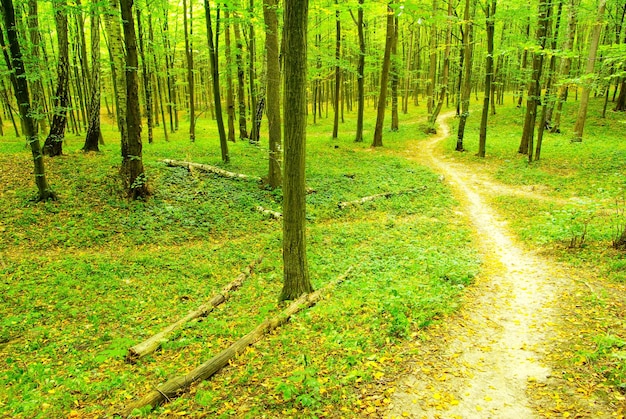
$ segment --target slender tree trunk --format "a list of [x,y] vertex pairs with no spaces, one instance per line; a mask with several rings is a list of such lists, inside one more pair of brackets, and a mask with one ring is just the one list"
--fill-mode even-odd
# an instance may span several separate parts
[[128,154],[124,156],[123,167],[129,196],[132,200],[149,196],[147,180],[144,171],[142,159],[141,118],[141,113],[139,99],[139,91],[138,70],[139,66],[136,35],[132,10],[134,0],[120,0],[121,15],[123,20],[124,42],[126,49],[126,79],[127,107],[126,116],[128,139]]
[[31,112],[28,86],[17,31],[14,8],[11,0],[0,0],[4,24],[4,28],[7,33],[8,44],[10,51],[10,59],[6,62],[8,69],[14,71],[15,77],[11,78],[22,121],[23,129],[32,153],[34,164],[35,181],[38,189],[37,201],[56,200],[56,196],[48,184],[45,172],[42,150],[37,133],[36,122],[33,117]]
[[220,12],[219,3],[217,8],[216,25],[215,42],[214,40],[211,20],[209,0],[204,0],[205,14],[210,61],[211,70],[213,81],[213,92],[215,108],[216,118],[220,140],[222,159],[223,163],[229,163],[230,159],[228,149],[228,143],[223,121],[222,111],[220,95],[218,58],[219,32]]
[[144,43],[144,31],[142,28],[141,8],[136,8],[137,28],[137,32],[139,43],[139,49],[141,60],[141,64],[144,94],[145,98],[145,111],[147,119],[148,137],[148,143],[153,143],[153,102],[152,79],[148,71],[148,63],[146,59],[146,55]]
[[[571,58],[567,53],[572,50],[576,33],[578,0],[570,0],[569,3],[568,28],[568,34],[562,49],[566,54],[561,60],[559,72],[560,76],[564,78],[568,78],[571,67]],[[553,133],[560,133],[560,124],[563,104],[567,98],[568,88],[567,84],[562,83],[558,89],[556,107],[554,113],[554,118],[552,126],[550,130]]]
[[359,42],[359,52],[357,70],[357,122],[355,142],[363,142],[363,124],[365,100],[364,93],[364,78],[365,58],[366,50],[364,33],[363,8],[364,0],[359,0],[359,6],[357,14],[357,27]]
[[239,123],[240,139],[247,139],[248,137],[247,129],[245,95],[244,97],[245,87],[245,74],[243,64],[243,57],[242,53],[243,47],[240,34],[239,23],[236,19],[234,23],[234,30],[236,46],[236,51],[235,55],[237,67],[238,91]]
[[[263,116],[257,114],[258,103],[257,102],[257,94],[256,71],[255,67],[256,61],[256,37],[254,24],[251,19],[248,29],[249,61],[248,65],[249,75],[250,99],[251,120],[252,124],[249,141],[254,144],[259,143],[260,135],[258,128],[261,122],[260,119]],[[254,0],[249,0],[249,9],[248,9],[250,16],[253,16],[254,10]]]
[[59,54],[57,69],[57,87],[53,102],[53,118],[49,134],[44,144],[43,153],[52,157],[62,155],[62,147],[67,121],[67,111],[69,100],[69,51],[67,14],[65,0],[60,0],[54,2],[55,23],[57,31]]
[[392,47],[391,78],[391,98],[392,96],[391,105],[392,110],[391,127],[391,131],[396,132],[399,130],[398,100],[398,86],[399,82],[398,69],[398,63],[397,48],[398,36],[399,18],[395,17],[394,36]]
[[431,22],[429,48],[429,69],[427,85],[427,110],[430,120],[434,109],[435,95],[437,60],[437,26],[434,19],[437,14],[438,5],[437,0],[433,0],[432,7],[432,14],[433,22]]
[[434,133],[436,121],[441,111],[445,98],[447,97],[449,74],[450,48],[452,31],[452,14],[453,10],[451,0],[448,3],[448,21],[446,35],[444,56],[443,60],[442,79],[441,86],[439,90],[439,99],[436,106],[432,111],[429,117],[427,133]]
[[474,13],[470,16],[470,0],[465,0],[464,20],[463,43],[463,51],[464,55],[463,66],[463,79],[461,95],[461,111],[457,135],[456,151],[464,151],[463,141],[466,123],[469,116],[469,111],[471,91],[472,85],[471,86],[472,63],[473,59],[472,54],[473,28],[472,22]]
[[[193,31],[192,25],[189,25],[187,15],[187,1],[183,0],[183,20],[185,44],[185,54],[187,65],[187,82],[188,92],[189,114],[190,125],[189,130],[189,137],[191,142],[195,142],[195,92],[194,73],[193,52],[190,37]],[[190,12],[191,14],[194,6],[190,6]]]
[[149,36],[150,42],[148,46],[150,50],[150,54],[153,60],[153,67],[155,70],[155,75],[157,87],[157,92],[159,108],[161,115],[161,119],[163,127],[165,142],[169,141],[167,126],[165,115],[165,111],[163,103],[164,90],[162,84],[162,79],[159,75],[157,71],[159,66],[156,54],[153,47],[154,43],[154,33],[152,23],[152,17],[151,13],[148,15],[149,19],[148,21],[149,25]]
[[[591,42],[587,63],[585,69],[585,73],[589,75],[593,74],[595,66],[601,31],[603,26],[602,22],[606,6],[606,0],[600,0],[597,13],[596,21],[592,31]],[[574,129],[574,132],[572,140],[574,142],[582,142],[583,138],[583,133],[586,120],[590,91],[590,87],[586,83],[583,87],[580,104]]]
[[283,288],[279,300],[292,300],[306,293],[312,292],[313,288],[310,281],[306,251],[306,214],[305,167],[306,145],[306,119],[307,51],[308,0],[290,0],[285,3],[285,62],[285,94],[284,107],[285,123],[284,127],[285,147],[285,164],[283,214],[283,251],[284,271]]
[[388,90],[388,82],[392,47],[395,30],[394,26],[395,20],[394,12],[392,8],[388,6],[387,13],[387,20],[386,39],[384,56],[380,82],[380,92],[378,100],[377,113],[377,117],[372,147],[383,147],[382,134],[385,114],[387,90]]
[[100,118],[100,109],[101,105],[100,98],[100,26],[100,15],[98,9],[98,0],[92,0],[91,27],[91,57],[92,61],[91,72],[92,72],[90,85],[91,87],[91,98],[89,110],[89,121],[84,145],[82,149],[84,152],[99,151],[99,143],[101,135]]
[[31,106],[40,128],[44,133],[47,129],[45,114],[45,97],[42,79],[44,69],[42,63],[42,59],[40,53],[42,46],[42,42],[39,27],[37,0],[28,0],[28,28],[31,44],[29,49],[31,55],[30,60],[33,64],[33,68],[29,71],[30,77],[34,79],[31,82],[31,91],[32,97]]
[[[335,73],[334,100],[334,117],[332,138],[337,138],[338,134],[339,118],[339,102],[340,98],[341,76],[341,69],[340,65],[341,53],[341,27],[340,14],[339,10],[336,10],[336,31],[335,54]],[[335,0],[335,4],[338,5],[338,0]]]
[[235,135],[235,123],[234,94],[233,89],[232,66],[231,44],[230,27],[230,16],[228,10],[225,8],[225,54],[226,58],[227,98],[227,114],[228,136],[228,140],[232,142],[236,142]]
[[[522,54],[522,60],[520,68],[520,72],[519,91],[517,107],[521,108],[523,102],[524,88],[526,81],[525,73],[527,65],[528,53],[528,49],[525,48]],[[528,41],[530,34],[530,21],[526,27],[526,38]]]
[[267,28],[266,32],[265,43],[267,58],[267,111],[269,135],[269,159],[268,182],[271,188],[277,188],[281,186],[282,178],[281,122],[280,109],[280,88],[281,84],[279,55],[278,24],[277,10],[278,4],[278,0],[264,0],[263,4],[264,20]]
[[168,103],[168,109],[170,124],[170,131],[173,133],[178,130],[178,123],[177,102],[175,86],[175,81],[173,58],[173,54],[171,50],[169,33],[168,14],[167,8],[163,8],[164,17],[162,29],[162,34],[166,68]]
[[485,72],[485,89],[479,136],[479,149],[477,155],[480,157],[485,157],[486,150],[487,124],[489,109],[491,85],[493,73],[494,30],[495,26],[496,0],[492,0],[486,4],[485,11],[487,38],[487,52]]

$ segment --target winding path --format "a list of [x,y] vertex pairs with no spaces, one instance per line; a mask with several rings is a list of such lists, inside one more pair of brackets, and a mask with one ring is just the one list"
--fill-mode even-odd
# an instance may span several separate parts
[[550,302],[555,296],[556,278],[560,276],[558,269],[548,261],[525,250],[517,244],[503,222],[485,200],[485,183],[479,181],[481,177],[464,166],[439,156],[436,150],[437,144],[449,136],[449,128],[445,120],[453,114],[442,115],[440,133],[425,143],[416,144],[410,152],[410,158],[426,163],[445,177],[461,204],[460,210],[468,217],[475,230],[483,263],[481,274],[468,294],[463,309],[446,324],[437,326],[430,341],[425,341],[420,349],[420,361],[414,365],[412,373],[401,381],[392,399],[387,417],[437,418],[468,418],[529,419],[538,417],[528,396],[527,388],[530,383],[545,382],[552,372],[542,361],[545,336],[554,316]]

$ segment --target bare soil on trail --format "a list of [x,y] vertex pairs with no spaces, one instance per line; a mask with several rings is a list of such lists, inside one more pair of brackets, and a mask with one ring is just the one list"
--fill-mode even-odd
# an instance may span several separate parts
[[[591,397],[582,397],[572,404],[544,406],[538,393],[550,395],[560,372],[552,370],[549,361],[557,328],[562,327],[559,298],[573,286],[572,273],[568,268],[523,248],[507,229],[506,222],[489,204],[489,198],[506,192],[541,200],[550,198],[532,189],[513,192],[511,188],[498,184],[483,173],[477,173],[477,169],[444,156],[437,149],[438,144],[449,136],[449,129],[445,120],[453,114],[445,114],[442,118],[439,134],[425,142],[417,143],[407,152],[409,158],[428,165],[444,176],[460,203],[458,216],[467,217],[473,227],[483,263],[481,273],[467,292],[461,312],[429,328],[425,340],[416,342],[419,354],[408,375],[399,380],[386,417],[435,418],[504,418],[526,419],[544,417],[587,417],[594,418],[613,417],[610,409]],[[577,397],[574,388],[570,393]]]

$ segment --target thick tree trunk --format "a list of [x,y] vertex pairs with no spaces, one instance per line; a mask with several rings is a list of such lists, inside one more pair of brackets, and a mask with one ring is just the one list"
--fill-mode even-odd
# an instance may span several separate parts
[[614,111],[626,111],[626,79],[624,79],[621,83],[620,92],[616,102],[616,104],[614,108]]
[[383,147],[382,135],[385,113],[389,74],[392,47],[395,30],[395,17],[392,8],[388,6],[387,13],[387,24],[385,49],[380,81],[380,90],[377,108],[377,117],[372,147]]
[[491,0],[491,2],[486,4],[485,12],[487,35],[487,52],[485,72],[485,88],[479,136],[479,147],[477,155],[480,157],[485,157],[486,149],[487,127],[487,123],[489,111],[490,95],[493,72],[494,31],[495,26],[496,0]]
[[69,53],[67,13],[65,0],[60,0],[54,3],[55,22],[57,33],[59,55],[57,67],[57,87],[53,102],[53,118],[48,137],[46,139],[43,150],[44,154],[52,157],[57,156],[62,154],[62,147],[67,121],[67,110],[69,102]]
[[306,250],[306,192],[305,177],[306,155],[306,124],[307,50],[308,0],[291,0],[285,3],[284,19],[285,65],[284,131],[285,145],[285,160],[283,197],[283,260],[284,264],[283,287],[279,298],[281,301],[295,299],[313,290],[310,280]]
[[213,84],[213,92],[217,126],[220,139],[220,143],[222,159],[223,163],[229,163],[230,160],[228,148],[228,142],[223,121],[223,117],[220,94],[218,58],[219,32],[220,12],[219,3],[217,8],[216,25],[215,42],[213,36],[213,32],[210,11],[210,5],[208,0],[204,0],[205,12],[205,17],[207,29],[207,37],[209,50],[210,62]]
[[33,68],[29,69],[30,78],[32,78],[31,85],[31,91],[32,97],[31,106],[33,110],[40,128],[44,133],[47,129],[47,125],[45,116],[46,106],[45,94],[42,80],[45,63],[42,63],[42,58],[40,54],[40,50],[43,46],[39,29],[38,9],[36,0],[28,0],[28,16],[27,21],[31,44],[29,50],[31,56],[29,61],[33,63]]
[[127,184],[128,195],[131,199],[146,198],[149,194],[147,179],[144,172],[142,157],[141,120],[141,113],[139,101],[139,93],[138,70],[139,66],[136,35],[132,10],[134,0],[120,0],[121,15],[123,20],[124,38],[124,44],[126,48],[126,82],[127,106],[126,117],[128,137],[128,153],[123,158],[123,175]]
[[359,6],[357,16],[357,26],[359,42],[359,52],[357,70],[357,121],[355,142],[363,142],[363,124],[365,100],[364,93],[364,78],[365,60],[366,48],[365,44],[363,14],[364,16],[363,8],[364,0],[359,0]]
[[267,29],[266,31],[265,44],[267,59],[267,112],[269,136],[269,156],[268,183],[271,188],[277,188],[281,186],[282,182],[282,149],[281,128],[280,101],[280,88],[281,84],[279,55],[278,24],[277,10],[278,0],[263,0],[263,6],[264,18]]
[[24,64],[18,38],[16,25],[14,8],[11,0],[0,0],[2,6],[4,25],[7,35],[8,44],[10,51],[10,59],[6,63],[9,70],[13,70],[15,75],[11,79],[14,84],[14,90],[16,99],[19,106],[19,112],[22,119],[23,130],[32,153],[34,164],[35,181],[38,189],[37,201],[56,200],[56,196],[48,184],[45,172],[42,152],[37,133],[36,122],[31,113],[29,93]]
[[[464,23],[465,30],[463,32],[463,52],[464,56],[463,65],[463,79],[461,91],[461,112],[457,135],[456,151],[464,151],[463,141],[466,123],[469,116],[469,111],[471,91],[471,83],[472,65],[473,59],[472,54],[473,26],[470,17],[470,0],[465,0]],[[473,3],[471,18],[473,19],[475,2]]]
[[91,29],[91,46],[92,72],[90,85],[91,87],[91,99],[89,107],[89,121],[84,145],[82,149],[84,152],[99,151],[99,143],[101,135],[100,118],[101,103],[100,100],[100,35],[100,15],[97,8],[98,0],[92,0]]
[[[585,74],[589,75],[593,74],[596,61],[597,52],[599,44],[602,27],[602,21],[606,6],[606,0],[600,0],[597,13],[596,21],[593,27],[589,52],[585,69]],[[587,115],[588,105],[591,88],[586,83],[583,87],[577,118],[575,123],[572,141],[575,142],[582,142],[583,138],[583,133]]]

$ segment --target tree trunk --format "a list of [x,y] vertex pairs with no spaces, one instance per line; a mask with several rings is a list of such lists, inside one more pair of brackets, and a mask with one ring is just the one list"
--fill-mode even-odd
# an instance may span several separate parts
[[152,17],[151,12],[148,16],[149,30],[149,35],[150,43],[148,44],[149,50],[153,60],[153,66],[155,73],[156,82],[157,86],[157,101],[161,115],[161,119],[163,127],[165,142],[169,141],[168,134],[167,125],[165,117],[165,111],[163,103],[164,90],[162,87],[162,80],[158,73],[157,68],[158,70],[159,66],[156,54],[154,50],[154,33],[152,23]]
[[430,120],[434,107],[435,99],[435,95],[437,59],[437,26],[435,22],[435,17],[437,13],[437,0],[433,0],[431,13],[433,21],[431,24],[429,46],[429,70],[427,84],[427,110]]
[[223,163],[229,163],[230,159],[228,149],[228,144],[223,119],[220,95],[218,57],[220,10],[219,3],[217,7],[215,40],[214,42],[213,34],[210,11],[210,5],[208,0],[204,0],[205,12],[205,17],[207,29],[207,36],[213,85],[213,92],[217,124],[219,133],[222,159]]
[[152,78],[148,70],[148,63],[146,59],[146,55],[144,39],[144,31],[142,28],[141,8],[136,8],[137,27],[137,31],[139,43],[139,49],[141,60],[142,75],[145,100],[145,111],[147,120],[148,136],[148,142],[153,143],[153,101]]
[[236,46],[236,53],[235,53],[237,68],[238,90],[239,123],[240,139],[247,139],[248,137],[247,129],[245,95],[245,74],[243,66],[243,57],[242,53],[243,47],[240,34],[239,23],[236,19],[234,23],[234,30]]
[[[189,129],[189,137],[191,142],[195,142],[195,106],[194,69],[192,45],[190,41],[190,37],[193,32],[192,26],[188,29],[189,25],[187,15],[187,1],[183,0],[183,20],[185,44],[185,54],[187,66],[187,81],[188,91],[189,117],[190,124]],[[193,7],[191,4],[189,12],[192,13]],[[190,18],[191,22],[193,22],[192,17]]]
[[[463,79],[461,91],[461,112],[457,135],[456,151],[464,151],[463,141],[466,123],[469,116],[469,111],[471,91],[471,85],[472,63],[473,59],[472,55],[473,27],[472,21],[474,13],[470,14],[470,0],[465,0],[465,6],[463,22],[465,29],[463,32],[463,51],[464,55],[463,64]],[[475,7],[475,2],[472,3]]]
[[65,0],[59,0],[54,3],[55,24],[57,32],[59,55],[57,67],[57,87],[53,103],[53,118],[48,137],[46,139],[43,149],[44,154],[52,157],[57,156],[62,154],[62,148],[67,120],[67,110],[69,102],[69,53],[68,32],[67,13]]
[[[517,107],[521,108],[523,101],[524,88],[526,81],[525,73],[527,65],[528,53],[528,49],[525,48],[523,52],[521,65],[520,68],[520,74],[519,91]],[[526,27],[526,40],[528,40],[530,35],[530,23],[528,23]]]
[[[569,75],[571,67],[571,59],[568,54],[572,49],[574,42],[576,33],[577,19],[578,0],[569,0],[568,32],[567,37],[562,49],[565,55],[561,60],[559,72],[561,78],[567,78]],[[553,133],[560,133],[560,124],[563,104],[567,98],[568,88],[567,84],[562,83],[558,90],[556,107],[554,113],[554,118],[552,126],[550,130]]]
[[123,175],[127,183],[128,195],[131,199],[146,198],[149,194],[147,179],[144,172],[142,159],[141,114],[138,91],[139,93],[138,70],[139,66],[136,35],[132,10],[134,0],[120,0],[121,15],[123,20],[124,38],[124,43],[126,51],[126,81],[127,107],[126,116],[128,139],[128,153],[123,158]]
[[281,186],[282,180],[282,161],[280,101],[280,88],[281,84],[280,71],[278,29],[278,21],[277,12],[278,0],[263,0],[263,6],[264,20],[267,28],[266,33],[265,42],[267,61],[267,112],[269,136],[269,158],[268,183],[271,188],[277,188]]
[[[248,65],[249,77],[251,120],[251,128],[249,141],[254,144],[259,143],[260,135],[258,128],[260,126],[262,115],[257,115],[256,111],[258,106],[257,99],[256,70],[255,71],[256,57],[256,40],[254,23],[251,19],[248,29],[249,27],[248,45],[249,61]],[[253,16],[254,8],[254,0],[249,0],[249,7],[248,11],[250,16]]]
[[391,131],[396,132],[399,130],[398,101],[398,86],[399,82],[397,49],[398,35],[399,19],[397,16],[395,19],[394,31],[394,35],[392,47],[391,78],[391,112],[392,116],[391,121]]
[[44,68],[40,54],[40,50],[42,47],[41,35],[39,30],[38,9],[36,0],[28,0],[28,30],[30,37],[30,46],[29,51],[31,56],[30,60],[33,64],[33,68],[29,72],[30,78],[32,78],[31,85],[31,91],[32,97],[31,106],[33,110],[40,128],[42,132],[47,130],[45,114],[46,103],[45,98],[44,89],[42,81]]
[[387,20],[386,39],[384,56],[380,82],[380,92],[378,100],[377,113],[377,117],[372,147],[383,147],[382,134],[385,114],[387,90],[388,90],[388,82],[392,47],[395,30],[394,28],[395,18],[393,9],[388,6],[387,11]]
[[444,56],[443,60],[442,79],[441,85],[439,89],[439,98],[436,106],[432,111],[429,118],[427,130],[428,133],[434,133],[436,121],[441,111],[444,101],[447,96],[447,93],[449,74],[450,48],[452,32],[452,14],[453,10],[451,0],[448,3],[448,19],[446,35]]
[[[337,138],[338,134],[339,116],[340,109],[339,109],[341,78],[340,56],[341,52],[341,27],[340,14],[339,10],[336,10],[336,15],[335,20],[336,20],[335,65],[335,73],[334,98],[334,117],[332,138]],[[335,4],[338,5],[338,0],[335,0]]]
[[285,84],[284,113],[285,160],[283,197],[283,260],[284,264],[283,287],[279,298],[281,301],[295,299],[313,290],[310,280],[306,250],[306,192],[305,187],[306,139],[306,124],[307,50],[308,0],[291,0],[285,3],[284,22],[285,62],[284,60]]
[[616,104],[614,108],[614,111],[626,111],[626,79],[623,79],[621,83],[620,92],[616,102]]
[[359,42],[359,52],[357,70],[357,122],[355,142],[363,142],[363,124],[365,100],[364,93],[364,78],[365,58],[366,50],[364,34],[363,9],[364,0],[359,0],[359,6],[357,16],[357,26]]
[[101,105],[100,98],[100,30],[99,26],[100,22],[100,15],[98,9],[98,0],[92,0],[91,27],[91,48],[92,72],[90,85],[91,87],[91,99],[89,109],[89,121],[84,145],[82,149],[84,152],[99,151],[99,141],[101,136],[100,117],[100,109]]
[[13,70],[15,75],[11,80],[13,81],[15,94],[23,124],[23,130],[32,153],[34,164],[35,181],[38,189],[37,201],[56,200],[56,196],[48,184],[46,176],[41,148],[37,133],[36,122],[31,113],[29,93],[22,55],[19,43],[16,25],[14,8],[11,0],[0,0],[3,11],[4,28],[7,33],[8,44],[10,51],[10,59],[6,63],[9,70]]
[[[600,0],[597,13],[596,21],[592,31],[591,42],[589,53],[585,70],[585,74],[589,75],[593,74],[594,70],[602,26],[602,21],[606,6],[606,0]],[[590,87],[586,83],[583,87],[580,104],[574,129],[574,132],[572,140],[574,142],[582,142],[583,138],[583,133],[586,120],[590,91]]]
[[231,40],[230,31],[230,16],[228,10],[225,8],[225,46],[226,68],[226,73],[227,83],[226,87],[227,93],[227,109],[228,141],[234,142],[236,141],[234,119],[235,121],[234,96],[233,88],[232,67]]
[[486,4],[485,11],[487,38],[487,52],[485,72],[485,89],[479,136],[479,147],[477,155],[480,157],[485,157],[487,132],[487,124],[489,109],[491,85],[493,73],[494,30],[495,26],[496,0],[491,0],[491,2]]

